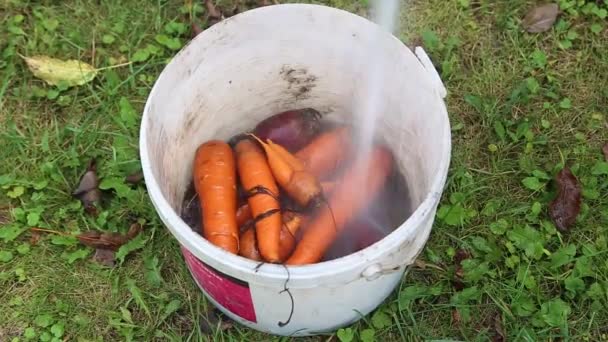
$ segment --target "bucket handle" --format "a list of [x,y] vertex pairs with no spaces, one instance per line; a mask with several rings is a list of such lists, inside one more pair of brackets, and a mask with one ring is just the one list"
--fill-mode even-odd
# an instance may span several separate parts
[[[359,276],[369,281],[375,280],[382,275],[387,275],[399,271],[403,268],[407,268],[414,264],[422,252],[424,248],[420,248],[415,254],[410,256],[406,259],[395,262],[383,263],[375,263],[368,266],[364,269]],[[423,245],[429,239],[430,233],[430,227],[424,236],[420,236],[417,238],[422,238]],[[434,219],[431,219],[431,227]]]
[[408,267],[414,264],[417,258],[418,254],[410,259],[409,259],[404,262],[396,263],[389,265],[383,265],[379,263],[373,264],[369,266],[361,273],[361,277],[369,281],[373,281],[382,275],[386,275],[400,271],[404,267]]
[[432,82],[435,83],[436,90],[441,98],[444,99],[447,95],[447,91],[439,75],[432,62],[428,56],[423,48],[419,46],[414,48],[414,52],[420,62],[431,78]]

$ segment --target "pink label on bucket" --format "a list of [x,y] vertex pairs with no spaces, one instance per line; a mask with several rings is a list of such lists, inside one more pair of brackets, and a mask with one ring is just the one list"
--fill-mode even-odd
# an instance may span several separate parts
[[185,258],[186,263],[200,287],[218,303],[225,308],[236,315],[253,323],[257,322],[251,294],[248,283],[234,278],[222,273],[215,269],[205,264],[184,248],[182,248],[182,252]]

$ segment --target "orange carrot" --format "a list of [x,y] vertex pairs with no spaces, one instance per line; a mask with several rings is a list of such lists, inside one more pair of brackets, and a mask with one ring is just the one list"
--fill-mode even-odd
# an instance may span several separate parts
[[320,183],[312,174],[305,170],[301,162],[286,150],[268,140],[268,144],[262,141],[253,134],[251,135],[256,139],[265,150],[268,163],[276,181],[286,192],[290,196],[300,205],[306,207],[313,201],[318,200],[322,195],[322,191]]
[[257,261],[262,261],[262,257],[260,255],[257,245],[255,230],[255,227],[251,227],[241,234],[240,239],[240,246],[239,255],[252,260]]
[[242,139],[237,143],[235,147],[237,167],[242,185],[248,195],[247,201],[253,217],[258,219],[255,224],[256,230],[256,236],[260,253],[265,261],[274,263],[279,261],[279,245],[280,233],[282,224],[280,212],[280,207],[278,199],[279,191],[263,150],[259,148],[255,142],[249,139]]
[[311,220],[304,229],[303,236],[290,257],[285,263],[289,265],[300,265],[314,263],[320,261],[325,253],[349,220],[368,205],[375,196],[382,188],[390,173],[393,165],[393,159],[389,149],[375,145],[368,158],[363,158],[356,160],[352,168],[347,171],[337,185],[329,199],[328,206],[320,206],[318,215]]
[[[250,208],[248,203],[245,203],[238,208],[236,213],[237,225],[242,228],[247,222],[253,219]],[[331,193],[335,187],[336,183],[335,181],[327,181],[325,182],[321,182],[321,187],[323,191],[323,194],[327,195]]]
[[[282,146],[271,141],[272,140],[267,139],[267,143],[271,146],[273,150],[277,153],[292,167],[294,171],[305,171],[306,168],[303,162],[295,156]],[[329,194],[333,189],[335,185],[335,181],[325,181],[320,183],[324,194]]]
[[294,171],[303,171],[306,169],[304,163],[285,148],[279,144],[274,143],[272,140],[268,139],[266,141],[269,146],[270,146],[272,151],[279,155]]
[[326,182],[321,182],[321,187],[325,195],[328,195],[333,192],[334,187],[335,189],[336,183],[335,181],[324,181]]
[[302,161],[309,172],[318,178],[322,179],[330,175],[337,170],[340,166],[348,157],[352,148],[351,133],[350,127],[346,126],[341,126],[332,130],[322,133],[317,136],[307,145],[295,153],[295,157]]
[[280,243],[280,258],[282,262],[286,260],[290,255],[293,251],[296,244],[296,235],[301,226],[303,219],[301,215],[297,213],[293,212],[283,212],[283,229],[281,230]]
[[[280,261],[282,262],[288,258],[295,247],[296,241],[295,237],[301,225],[303,219],[301,215],[293,212],[285,212],[282,214],[283,224],[280,235]],[[241,235],[240,242],[240,248],[239,255],[243,256],[252,260],[261,261],[262,259],[259,253],[255,236],[255,227],[250,227]]]
[[[271,146],[273,150],[277,153],[296,171],[305,171],[306,168],[303,162],[295,156],[282,146],[271,141],[271,140],[267,139],[267,143]],[[333,189],[335,185],[335,181],[325,181],[320,183],[324,194],[329,194]]]
[[246,202],[238,208],[236,212],[236,219],[238,227],[242,227],[246,222],[252,219],[251,211],[249,206]]
[[200,145],[196,151],[193,169],[193,179],[196,191],[200,199],[203,232],[203,236],[213,244],[235,254],[238,253],[239,233],[236,217],[237,194],[236,185],[236,169],[233,151],[227,143],[217,140],[211,140]]

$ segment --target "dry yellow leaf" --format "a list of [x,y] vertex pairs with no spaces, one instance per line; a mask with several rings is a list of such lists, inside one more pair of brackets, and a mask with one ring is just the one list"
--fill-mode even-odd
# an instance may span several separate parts
[[43,80],[50,85],[55,85],[64,84],[68,86],[82,85],[91,81],[96,77],[98,70],[91,65],[78,60],[61,60],[42,55],[29,57],[21,56],[27,64],[31,72],[37,77]]

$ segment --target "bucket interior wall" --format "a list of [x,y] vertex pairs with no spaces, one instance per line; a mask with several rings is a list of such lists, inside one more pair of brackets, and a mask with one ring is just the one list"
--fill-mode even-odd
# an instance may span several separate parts
[[[431,95],[435,89],[415,56],[392,37],[374,35],[375,26],[362,19],[343,22],[336,26],[329,13],[321,12],[312,17],[304,15],[285,18],[273,18],[272,25],[260,20],[261,16],[243,15],[216,25],[197,37],[166,69],[154,89],[148,112],[148,145],[153,173],[170,205],[179,213],[184,193],[191,180],[192,160],[197,147],[208,139],[227,139],[235,134],[252,129],[258,122],[270,115],[288,109],[311,107],[318,109],[329,119],[349,121],[370,89],[366,81],[372,59],[380,69],[377,133],[393,150],[408,187],[410,206],[414,209],[423,201],[436,174],[441,155],[438,144],[443,124],[441,101]],[[370,49],[381,53],[370,55]]]

